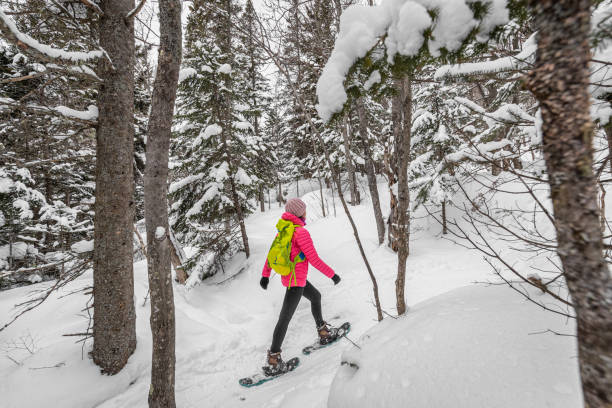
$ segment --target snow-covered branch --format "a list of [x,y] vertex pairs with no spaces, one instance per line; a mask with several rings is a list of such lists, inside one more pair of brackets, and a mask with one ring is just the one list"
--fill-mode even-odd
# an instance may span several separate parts
[[[324,121],[328,121],[334,113],[341,111],[348,98],[343,84],[351,67],[362,58],[384,37],[388,64],[392,63],[396,54],[412,57],[417,56],[424,45],[428,48],[431,55],[438,58],[444,50],[451,52],[459,50],[468,36],[476,30],[478,41],[485,42],[494,28],[507,22],[509,18],[505,0],[485,0],[488,11],[482,20],[476,19],[468,0],[447,1],[443,0],[383,0],[379,5],[373,6],[354,5],[347,8],[341,16],[340,30],[330,57],[317,84],[317,94],[319,102],[317,109],[319,115]],[[431,30],[431,38],[426,38],[425,33]]]
[[132,10],[126,15],[126,20],[129,20],[136,16],[141,10],[144,6],[146,2],[146,0],[140,0],[139,4]]
[[438,68],[434,76],[436,80],[460,76],[490,74],[520,70],[527,68],[532,64],[535,58],[535,53],[537,48],[536,37],[536,33],[533,33],[526,41],[521,52],[514,56],[505,57],[490,61],[483,61],[479,62],[454,65],[445,65]]
[[506,124],[531,126],[535,123],[535,117],[526,113],[518,104],[503,104],[500,108],[493,112],[488,112],[483,108],[469,99],[461,97],[455,97],[454,100],[464,106],[494,121]]
[[91,104],[86,111],[79,111],[65,106],[49,107],[31,104],[22,104],[10,98],[0,98],[0,111],[6,107],[16,109],[35,114],[48,114],[57,116],[92,126],[96,126],[96,121],[98,117],[98,108]]
[[92,62],[100,58],[107,56],[103,50],[85,52],[71,51],[56,48],[43,44],[26,34],[19,31],[14,21],[0,9],[0,31],[7,40],[15,45],[23,52],[28,54],[34,58],[42,61],[68,64]]

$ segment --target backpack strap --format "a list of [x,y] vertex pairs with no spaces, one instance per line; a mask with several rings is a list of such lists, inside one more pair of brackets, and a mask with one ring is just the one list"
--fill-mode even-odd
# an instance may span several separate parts
[[[297,276],[296,278],[295,270],[296,264],[304,261],[305,257],[300,257],[300,254],[304,254],[301,250],[300,253],[296,254],[296,255],[292,261],[290,258],[290,265],[291,269],[289,287],[288,285],[287,289],[290,289],[292,285],[292,280],[296,285],[297,283]],[[291,242],[292,246],[295,245],[295,236],[297,229],[298,228],[302,228],[302,226],[297,224],[294,224],[294,234],[293,234]],[[300,258],[297,260],[296,262],[296,258]]]

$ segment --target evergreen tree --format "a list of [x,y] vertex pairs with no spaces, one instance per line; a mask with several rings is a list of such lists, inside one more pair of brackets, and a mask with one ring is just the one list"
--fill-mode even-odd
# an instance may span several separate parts
[[[174,181],[170,187],[171,205],[171,224],[182,241],[196,248],[196,252],[187,265],[189,274],[194,272],[203,277],[214,274],[221,261],[241,249],[250,254],[243,218],[253,210],[248,200],[259,192],[258,157],[264,154],[262,142],[255,132],[255,124],[260,116],[264,80],[257,71],[261,58],[256,54],[248,55],[248,42],[238,36],[236,28],[242,15],[237,1],[218,0],[211,2],[194,2],[187,22],[183,76],[183,80],[179,87],[174,139],[172,149]],[[251,76],[245,74],[252,62]]]

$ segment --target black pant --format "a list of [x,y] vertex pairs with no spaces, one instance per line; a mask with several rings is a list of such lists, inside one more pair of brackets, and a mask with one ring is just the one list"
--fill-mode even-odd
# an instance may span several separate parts
[[324,322],[321,309],[321,297],[320,293],[308,280],[305,287],[292,287],[286,291],[285,297],[278,321],[274,331],[272,344],[270,350],[273,353],[281,351],[281,347],[289,324],[302,296],[306,297],[311,303],[311,310],[317,327],[323,326]]

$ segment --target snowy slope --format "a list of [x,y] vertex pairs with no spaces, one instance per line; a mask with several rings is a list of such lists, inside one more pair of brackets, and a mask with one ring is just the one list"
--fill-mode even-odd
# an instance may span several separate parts
[[344,365],[339,369],[332,386],[329,399],[329,408],[352,407],[373,407],[388,408],[402,406],[408,402],[411,407],[461,408],[503,408],[526,407],[574,408],[583,405],[576,363],[576,343],[574,337],[561,336],[545,331],[549,329],[564,334],[574,332],[574,324],[569,324],[560,316],[555,316],[520,298],[503,286],[486,287],[481,284],[454,290],[418,304],[408,315],[396,320],[388,319],[367,332],[359,343],[362,349],[353,348],[343,353],[342,360],[353,365]]
[[[274,226],[282,211],[273,205],[272,210],[255,214],[248,219],[247,226],[252,252],[250,261],[237,258],[226,267],[227,275],[188,290],[175,285],[177,325],[177,368],[176,381],[177,405],[181,407],[326,407],[331,384],[339,368],[342,353],[353,346],[346,340],[301,359],[302,363],[296,371],[260,387],[246,389],[239,386],[237,380],[256,371],[263,363],[282,301],[283,290],[278,279],[273,277],[268,291],[262,291],[258,284],[264,257],[275,232]],[[62,334],[84,331],[87,320],[81,313],[86,298],[82,295],[58,296],[90,284],[92,275],[84,276],[67,287],[63,292],[0,333],[0,353],[15,360],[0,358],[0,392],[3,408],[39,407],[53,401],[63,408],[78,407],[147,407],[151,346],[149,324],[149,303],[142,307],[147,290],[146,263],[140,262],[135,265],[138,348],[123,371],[115,377],[102,376],[87,356],[81,359],[81,346]],[[371,286],[349,226],[336,200],[338,217],[321,218],[313,208],[308,226],[320,256],[343,278],[339,286],[312,268],[308,279],[322,292],[324,317],[333,323],[352,321],[351,339],[356,340],[376,325],[376,314],[373,306]],[[414,222],[405,297],[411,306],[453,289],[491,278],[490,268],[479,255],[438,237],[440,227],[421,219]],[[378,246],[371,208],[366,202],[352,211],[378,280],[383,308],[391,314],[395,313],[394,284],[396,269],[396,256],[386,248]],[[303,300],[295,314],[283,346],[283,353],[286,358],[299,355],[302,347],[312,342],[316,336],[308,302]],[[21,301],[33,287],[4,291],[0,296],[0,321],[4,322],[12,314],[11,307]],[[557,348],[542,350],[542,367],[557,362],[569,370],[576,369],[576,360],[555,355]],[[516,317],[524,306],[521,297],[504,287],[507,302],[508,318]],[[497,368],[484,366],[466,366],[465,376],[486,375]],[[20,339],[31,337],[36,345],[34,353],[19,349]],[[533,331],[534,325],[523,326],[523,319],[508,325],[518,331]],[[551,315],[549,326],[545,316],[539,321],[538,330],[545,330],[557,323]],[[429,350],[430,354],[440,353],[436,363],[444,364],[445,350]],[[568,382],[569,389],[575,399],[576,378]],[[431,393],[430,388],[410,390],[415,393]],[[232,279],[224,280],[240,269],[246,270]],[[539,337],[545,346],[551,337]],[[481,388],[476,380],[468,386]],[[517,361],[531,356],[516,355]],[[474,398],[478,398],[478,390],[471,390]],[[311,192],[308,201],[315,205]],[[470,292],[455,292],[470,297]],[[382,203],[389,202],[383,193]],[[87,342],[85,352],[92,346]]]

